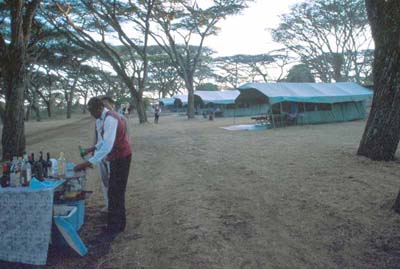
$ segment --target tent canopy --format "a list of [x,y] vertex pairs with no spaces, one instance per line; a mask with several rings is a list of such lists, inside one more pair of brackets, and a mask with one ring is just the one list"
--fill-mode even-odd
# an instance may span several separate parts
[[174,103],[175,99],[173,98],[162,98],[158,99],[159,103],[161,103],[165,106],[170,106],[174,105]]
[[[236,90],[230,90],[228,91],[195,91],[194,94],[195,98],[200,98],[204,104],[212,103],[217,104],[234,104],[236,99],[240,94],[240,91]],[[179,94],[172,97],[175,99],[178,99],[183,103],[181,104],[186,105],[188,101],[188,95]]]
[[257,90],[269,98],[269,103],[272,104],[278,103],[286,101],[295,102],[324,103],[354,102],[366,100],[372,96],[372,91],[355,83],[349,82],[341,82],[337,83],[248,83],[241,86],[238,88],[243,94],[248,90]]
[[231,90],[227,91],[197,91],[193,93],[198,96],[202,99],[202,100],[204,104],[212,103],[217,104],[234,104],[237,97],[239,96],[240,92],[237,90]]
[[181,101],[182,105],[187,105],[188,101],[188,95],[180,94],[178,94],[172,97],[175,99],[179,99]]

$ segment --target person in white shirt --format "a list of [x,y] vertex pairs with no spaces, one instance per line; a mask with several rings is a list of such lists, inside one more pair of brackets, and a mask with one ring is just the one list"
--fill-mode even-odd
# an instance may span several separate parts
[[[109,179],[110,169],[110,164],[107,160],[103,159],[99,164],[99,169],[101,181],[101,185],[105,202],[105,207],[101,208],[101,212],[107,212],[108,210],[108,194],[107,196]],[[115,103],[113,99],[111,97],[107,96],[102,96],[101,99],[105,108],[106,108],[113,111],[115,107]],[[96,122],[96,126],[99,124],[101,124],[101,120],[97,118]],[[121,119],[126,122],[125,123],[127,127],[126,117],[125,119],[125,117],[121,115]],[[96,132],[96,145],[97,143],[97,139],[103,139],[97,135],[97,130]],[[128,133],[129,135],[128,126],[127,128]],[[96,131],[98,128],[96,127]]]
[[86,161],[75,166],[74,170],[79,171],[100,163],[105,159],[110,162],[110,171],[108,190],[108,217],[106,233],[113,235],[123,231],[126,225],[125,200],[125,193],[127,181],[129,173],[132,151],[129,137],[127,132],[126,123],[119,114],[106,108],[101,99],[97,97],[92,97],[88,103],[88,107],[91,114],[96,120],[96,131],[98,138],[96,145],[86,149],[86,153],[94,152],[94,155]]
[[158,124],[159,118],[161,111],[161,109],[159,105],[157,104],[154,109],[154,114],[155,118],[154,119],[154,123]]

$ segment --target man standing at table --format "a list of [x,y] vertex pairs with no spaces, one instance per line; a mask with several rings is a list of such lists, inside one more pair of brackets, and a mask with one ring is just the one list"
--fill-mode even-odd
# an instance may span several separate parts
[[[99,168],[100,176],[102,184],[101,185],[105,202],[105,207],[101,209],[101,212],[108,212],[108,190],[110,171],[110,163],[105,158],[98,164]],[[113,99],[111,97],[107,96],[102,96],[101,99],[103,103],[104,107],[112,111],[114,111],[115,103]],[[127,129],[128,138],[129,136],[129,129],[127,125],[127,121],[125,117],[121,115],[120,116],[123,121]],[[95,133],[95,137],[96,145],[101,139],[102,141],[102,137],[97,135],[97,130]],[[96,127],[96,129],[101,128],[102,124],[102,123],[101,119],[97,119],[95,124],[99,126],[100,127]]]
[[127,181],[129,173],[132,151],[129,137],[127,133],[126,122],[122,120],[119,114],[106,108],[101,99],[97,97],[92,97],[88,103],[88,109],[92,116],[100,122],[96,126],[97,136],[102,138],[97,144],[90,148],[86,149],[86,153],[94,152],[94,155],[86,161],[75,166],[74,170],[77,171],[83,170],[92,165],[99,164],[104,158],[110,162],[110,171],[108,191],[108,216],[106,233],[113,235],[122,232],[125,228],[126,224],[125,201],[125,194]]

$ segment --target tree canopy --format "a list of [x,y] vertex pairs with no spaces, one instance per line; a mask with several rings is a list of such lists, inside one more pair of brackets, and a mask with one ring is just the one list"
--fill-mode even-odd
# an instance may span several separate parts
[[281,16],[281,22],[277,29],[272,29],[272,35],[274,40],[282,44],[300,57],[302,62],[306,64],[319,79],[324,82],[332,82],[347,81],[351,80],[362,83],[370,69],[370,50],[372,43],[365,6],[364,0],[345,0],[341,1],[329,0],[312,0],[296,4],[291,9],[290,13]]
[[287,77],[282,81],[289,82],[310,82],[314,83],[315,81],[315,79],[311,72],[311,70],[304,64],[297,64],[299,65],[295,65],[289,69]]

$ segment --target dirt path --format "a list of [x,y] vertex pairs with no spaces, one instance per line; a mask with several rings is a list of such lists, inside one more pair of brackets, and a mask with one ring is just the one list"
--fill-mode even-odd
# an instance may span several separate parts
[[[126,232],[118,237],[112,244],[99,247],[90,244],[106,221],[99,211],[102,206],[102,200],[99,188],[97,170],[90,171],[89,187],[97,192],[89,199],[84,227],[80,232],[89,249],[87,257],[80,257],[71,251],[51,249],[47,268],[395,268],[400,266],[399,216],[393,213],[390,208],[399,188],[399,162],[381,163],[354,156],[365,122],[361,121],[337,124],[292,127],[261,131],[227,131],[218,127],[232,125],[232,119],[218,119],[213,122],[200,119],[189,121],[182,117],[169,116],[160,118],[160,124],[139,126],[134,118],[130,120],[134,154],[126,196],[128,212],[128,226]],[[39,132],[28,139],[33,151],[48,146],[56,152],[65,150],[68,160],[78,162],[77,144],[89,144],[91,140],[90,124],[86,119],[67,126],[46,131],[45,141],[41,142]],[[238,119],[236,123],[246,123],[248,119]]]

